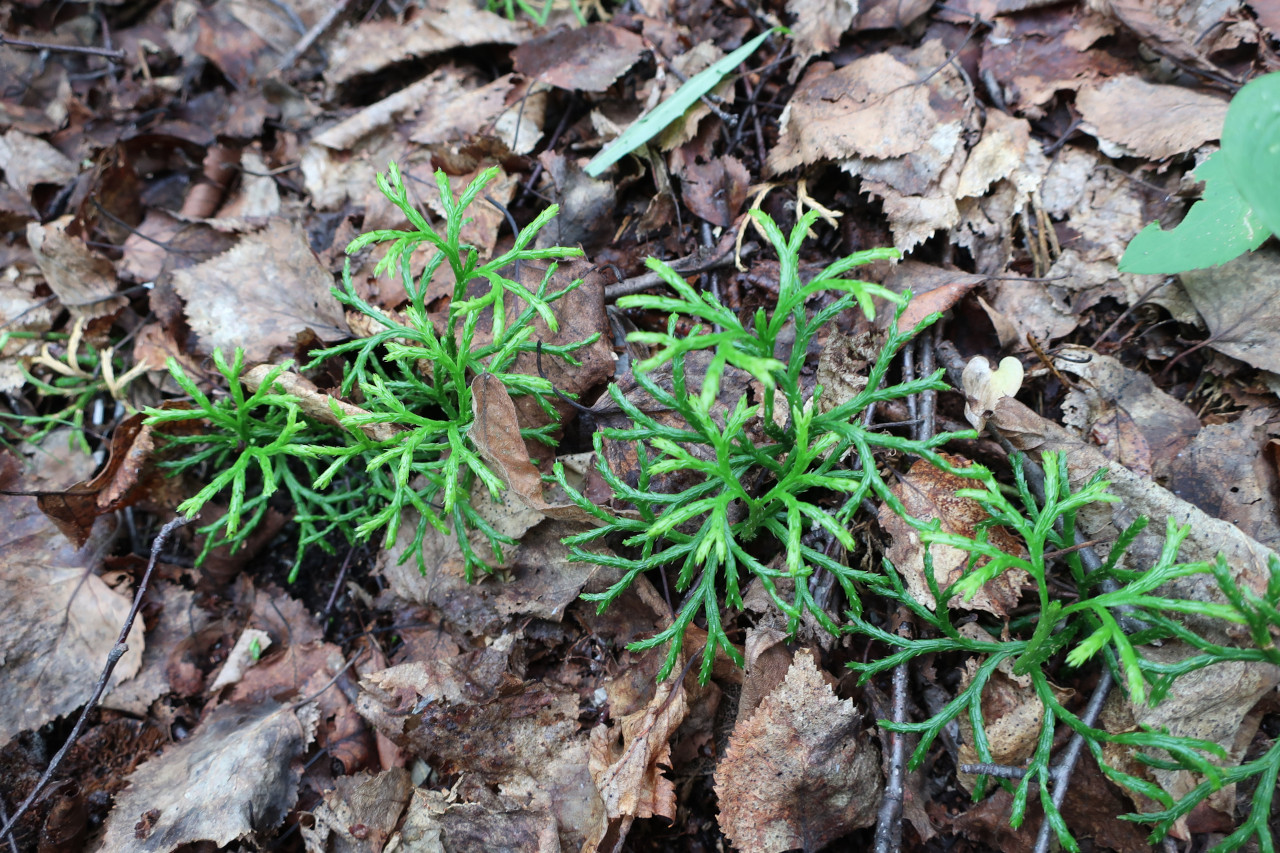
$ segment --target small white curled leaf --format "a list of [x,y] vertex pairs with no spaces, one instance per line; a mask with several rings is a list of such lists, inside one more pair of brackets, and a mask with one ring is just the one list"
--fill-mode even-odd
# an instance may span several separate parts
[[1011,357],[1002,359],[997,369],[992,370],[989,362],[984,356],[975,356],[965,367],[962,374],[962,386],[966,398],[965,417],[976,430],[981,431],[1001,398],[1014,396],[1020,388],[1024,374],[1023,366],[1018,359]]

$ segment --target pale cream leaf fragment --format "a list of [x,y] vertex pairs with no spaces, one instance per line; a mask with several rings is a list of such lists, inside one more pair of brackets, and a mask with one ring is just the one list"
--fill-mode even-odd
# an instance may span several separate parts
[[1012,356],[1002,359],[997,369],[992,370],[990,363],[984,356],[975,356],[966,366],[962,374],[963,390],[966,398],[965,417],[976,430],[980,431],[985,427],[986,418],[990,416],[1001,398],[1015,396],[1023,380],[1024,370],[1020,361]]

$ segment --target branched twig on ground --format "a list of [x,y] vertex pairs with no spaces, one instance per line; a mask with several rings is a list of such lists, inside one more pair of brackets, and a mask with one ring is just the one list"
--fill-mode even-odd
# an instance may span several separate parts
[[[890,748],[889,773],[884,794],[878,814],[875,835],[875,853],[897,853],[901,846],[902,809],[905,796],[906,741],[907,733],[892,730],[889,734]],[[927,441],[933,438],[936,391],[928,390],[908,398],[908,411],[914,421],[912,427],[913,439]],[[932,333],[903,350],[904,381],[911,381],[917,377],[916,352],[918,347],[920,356],[919,373],[927,376],[933,372],[935,361],[934,344],[938,331],[936,326]],[[901,724],[907,722],[907,692],[910,661],[905,660],[894,668],[892,676],[892,721]],[[905,637],[910,635],[910,618],[906,609],[899,607],[897,615],[895,633]]]

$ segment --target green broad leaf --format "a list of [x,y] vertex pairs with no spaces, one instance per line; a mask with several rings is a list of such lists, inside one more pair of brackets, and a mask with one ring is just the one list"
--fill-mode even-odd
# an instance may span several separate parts
[[1280,234],[1280,73],[1271,73],[1254,79],[1242,88],[1232,99],[1223,128],[1221,153],[1225,161],[1227,170],[1243,198],[1271,233]]
[[1171,274],[1221,265],[1261,245],[1271,233],[1257,213],[1236,187],[1229,172],[1224,141],[1224,150],[1213,154],[1195,170],[1195,177],[1205,182],[1204,196],[1192,206],[1181,223],[1172,230],[1162,230],[1158,222],[1150,223],[1132,239],[1117,268],[1122,272],[1140,274]]
[[749,57],[777,28],[771,28],[690,78],[669,98],[636,120],[612,143],[598,153],[585,167],[586,174],[596,179],[610,166],[632,151],[645,144],[678,118],[701,97],[711,91],[721,80]]

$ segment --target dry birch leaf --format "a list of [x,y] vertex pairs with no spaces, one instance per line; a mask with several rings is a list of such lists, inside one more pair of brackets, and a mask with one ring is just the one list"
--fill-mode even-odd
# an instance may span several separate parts
[[748,853],[769,853],[797,848],[817,849],[856,828],[874,824],[882,788],[879,751],[863,732],[861,717],[850,700],[839,700],[815,665],[811,651],[798,652],[784,682],[767,695],[753,714],[735,727],[726,755],[715,773],[715,786],[720,805],[720,826],[736,847]]

